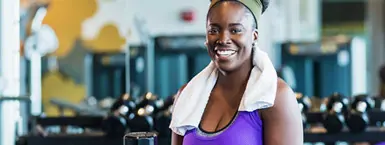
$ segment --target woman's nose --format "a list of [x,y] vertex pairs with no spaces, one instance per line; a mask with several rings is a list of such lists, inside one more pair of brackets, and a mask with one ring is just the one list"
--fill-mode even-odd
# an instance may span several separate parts
[[218,40],[217,43],[222,44],[229,44],[230,42],[230,37],[227,32],[222,32],[222,34],[221,32]]

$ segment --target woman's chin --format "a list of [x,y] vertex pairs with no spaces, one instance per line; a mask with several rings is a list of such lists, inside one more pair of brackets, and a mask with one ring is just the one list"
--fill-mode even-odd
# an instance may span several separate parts
[[230,63],[216,63],[217,68],[222,72],[227,73],[228,73],[233,71],[237,68],[235,67]]

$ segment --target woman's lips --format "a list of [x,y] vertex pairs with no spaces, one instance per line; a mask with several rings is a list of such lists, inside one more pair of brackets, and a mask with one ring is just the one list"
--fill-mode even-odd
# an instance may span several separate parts
[[220,48],[217,49],[214,50],[214,51],[217,59],[220,60],[228,60],[238,52],[232,49]]

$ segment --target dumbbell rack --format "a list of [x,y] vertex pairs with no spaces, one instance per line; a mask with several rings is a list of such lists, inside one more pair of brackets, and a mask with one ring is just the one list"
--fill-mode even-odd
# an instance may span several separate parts
[[[70,135],[61,135],[44,137],[38,136],[25,136],[23,137],[28,144],[29,145],[47,145],[53,143],[56,145],[81,145],[83,144],[104,145],[108,144],[113,145],[122,145],[121,138],[115,139],[107,138],[101,135],[90,135],[92,134],[84,135]],[[351,142],[379,142],[384,141],[385,132],[366,132],[358,134],[355,134],[347,132],[335,134],[315,133],[304,133],[304,142],[309,142],[307,143],[314,142],[312,143],[319,142],[336,142],[340,141]],[[169,138],[165,139],[159,139],[163,142],[168,142]]]
[[385,130],[380,130],[376,128],[371,128],[367,131],[362,133],[353,133],[346,131],[342,131],[344,132],[334,134],[322,133],[317,133],[305,132],[304,135],[304,141],[307,142],[337,142],[341,141],[348,142],[384,142],[385,140]]
[[[385,141],[385,128],[372,127],[368,128],[366,132],[360,133],[352,133],[346,130],[340,133],[332,134],[316,132],[306,131],[304,133],[304,142],[336,142],[340,141],[351,142],[378,142]],[[58,145],[66,145],[67,143],[76,144],[81,144],[81,142],[85,142],[89,143],[93,141],[97,141],[97,144],[109,142],[109,144],[113,144],[113,142],[120,143],[121,139],[122,138],[114,139],[107,138],[101,135],[89,134],[87,135],[84,134],[80,135],[58,135],[45,137],[37,136],[27,136],[23,137],[30,143],[32,142],[41,143],[48,143],[50,139]],[[36,123],[43,126],[56,125],[74,125],[84,127],[96,128],[100,127],[103,117],[78,116],[76,117],[72,117],[36,118]],[[373,117],[371,122],[380,121],[385,121],[385,112],[375,111],[367,112]],[[321,113],[306,113],[309,119],[309,123],[315,123],[320,122],[323,114]],[[166,138],[161,140],[165,141],[163,142],[168,142],[169,138]],[[66,140],[65,142],[61,142],[60,140]],[[315,119],[319,119],[318,121]]]
[[[304,132],[304,141],[307,142],[337,142],[341,141],[348,142],[385,142],[385,127],[376,127],[377,122],[384,122],[385,120],[385,112],[377,110],[372,110],[374,111],[367,112],[370,119],[370,125],[365,132],[359,133],[353,133],[348,131],[348,129],[343,129],[343,131],[339,133],[329,134],[331,133],[321,132],[314,132],[306,130]],[[322,122],[324,113],[320,112],[313,112],[309,113],[306,113],[307,121],[310,124],[315,124],[320,123]]]
[[87,116],[107,116],[108,114],[108,110],[104,110],[99,108],[100,107],[91,106],[83,104],[76,104],[60,99],[54,98],[50,100],[50,103],[57,106],[59,110],[59,113],[62,114],[65,109],[69,109],[75,112],[76,115]]

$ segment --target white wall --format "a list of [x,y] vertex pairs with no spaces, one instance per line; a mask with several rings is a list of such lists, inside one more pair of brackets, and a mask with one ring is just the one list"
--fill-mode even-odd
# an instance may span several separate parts
[[370,73],[369,74],[370,78],[369,79],[370,82],[368,83],[369,87],[369,92],[373,94],[378,94],[379,92],[379,83],[380,85],[379,76],[379,70],[381,66],[381,65],[385,64],[385,1],[381,0],[369,0],[367,5],[368,15],[367,23],[366,27],[368,32],[368,40],[369,44],[368,57],[366,58],[369,58],[367,68]]
[[[164,0],[160,1],[148,0],[98,0],[100,9],[95,16],[84,22],[82,32],[83,38],[90,39],[96,37],[97,31],[101,29],[103,24],[112,22],[118,26],[119,31],[122,36],[128,36],[129,32],[128,28],[132,28],[132,34],[129,38],[129,42],[134,44],[140,42],[138,34],[133,24],[134,17],[139,17],[145,20],[150,33],[154,36],[165,35],[173,35],[196,34],[205,35],[205,24],[206,16],[209,4],[209,0]],[[315,41],[319,39],[320,31],[320,12],[319,5],[320,1],[316,0],[312,1],[304,0],[272,0],[269,7],[262,17],[261,24],[259,46],[268,53],[275,64],[279,63],[277,48],[275,44],[285,41]],[[183,22],[180,18],[180,13],[186,9],[193,9],[196,13],[196,18],[194,22],[190,23]]]
[[[151,28],[150,31],[153,35],[173,35],[178,34],[176,35],[183,34],[205,34],[205,23],[206,15],[209,4],[209,0],[164,0],[160,1],[148,0],[141,0],[136,2],[136,11],[138,16],[141,16],[147,19],[148,26]],[[196,13],[196,20],[192,23],[186,23],[181,20],[179,14],[186,9],[193,9]]]
[[[20,95],[20,42],[19,7],[19,1],[13,0],[0,0],[0,40],[0,52],[0,63],[2,68],[0,72],[0,77],[4,80],[0,82],[4,87],[0,91],[0,97],[6,96],[9,97],[16,97]],[[18,102],[4,101],[0,101],[0,145],[13,145],[15,141],[15,130],[17,117],[19,117],[20,110],[18,107]]]
[[[85,21],[82,28],[82,36],[86,39],[92,39],[96,37],[98,30],[100,30],[105,23],[113,23],[117,25],[120,33],[123,37],[129,35],[129,28],[132,28],[132,34],[129,38],[129,42],[134,43],[138,43],[140,42],[138,34],[133,23],[134,17],[138,17],[145,20],[150,33],[154,36],[163,35],[172,35],[195,34],[205,34],[205,21],[207,9],[209,5],[209,0],[164,0],[160,1],[148,0],[117,0],[113,1],[103,0],[98,0],[99,10],[95,16]],[[186,23],[180,20],[179,13],[185,9],[193,9],[196,13],[196,20],[191,23]]]

